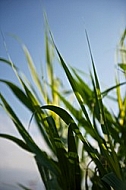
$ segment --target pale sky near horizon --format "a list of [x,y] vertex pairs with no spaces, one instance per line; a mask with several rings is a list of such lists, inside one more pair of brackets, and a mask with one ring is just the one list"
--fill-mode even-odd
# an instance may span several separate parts
[[[100,80],[108,87],[114,83],[115,56],[116,48],[120,38],[121,34],[126,26],[126,1],[124,0],[79,0],[23,0],[0,0],[0,29],[3,33],[9,54],[13,62],[24,72],[28,71],[26,62],[20,45],[17,40],[12,36],[17,35],[28,48],[39,71],[41,63],[45,66],[44,62],[45,58],[44,49],[44,31],[43,10],[46,11],[50,27],[54,37],[57,46],[67,63],[88,73],[91,65],[88,48],[85,36],[85,29],[87,30],[91,45],[96,66]],[[0,190],[13,190],[18,188],[14,184],[23,182],[25,184],[30,186],[30,182],[34,182],[35,188],[40,190],[40,179],[35,166],[32,156],[21,150],[14,144],[0,138]],[[0,109],[0,132],[16,133],[14,127],[1,108]],[[0,78],[15,81],[15,78],[11,69],[6,66],[2,63],[0,63]],[[23,108],[15,106],[17,103],[8,89],[4,87],[4,85],[0,84],[0,92],[4,94],[7,99],[11,102],[17,112],[21,113]],[[0,57],[7,58],[7,54],[5,49],[4,42],[2,35],[0,33]],[[63,78],[64,74],[62,70],[59,66],[55,66],[57,69],[55,73]],[[27,124],[29,119],[26,114],[22,117]],[[24,180],[24,174],[18,175],[25,171],[29,174]]]

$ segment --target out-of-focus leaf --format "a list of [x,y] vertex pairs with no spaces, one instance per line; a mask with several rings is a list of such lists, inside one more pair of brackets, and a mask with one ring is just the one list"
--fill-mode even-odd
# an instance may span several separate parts
[[[41,164],[37,158],[37,156],[35,156],[35,160],[38,167],[39,172],[41,176],[43,182],[45,186],[46,190],[52,190],[56,188],[58,190],[62,190],[62,189],[59,185],[59,181],[61,177],[60,175],[56,176],[55,174],[49,172],[51,171],[46,167]],[[58,163],[57,164],[58,166]]]
[[[120,87],[121,86],[117,86],[116,90],[117,96],[117,101],[119,102],[117,102],[120,110],[122,110],[123,106],[123,101],[121,96],[121,92],[120,89],[121,91]],[[116,79],[116,84],[118,85],[119,81],[118,83],[118,79]]]
[[51,171],[55,173],[57,175],[59,175],[59,170],[57,166],[52,159],[48,157],[46,153],[40,150],[40,149],[34,141],[23,125],[14,112],[10,106],[1,94],[0,97],[1,95],[1,99],[4,105],[4,107],[6,111],[10,116],[10,117],[14,123],[16,127],[16,128],[24,140],[31,151],[32,152],[35,154],[36,154],[38,160],[40,164],[44,165],[46,167]]
[[122,82],[122,83],[117,84],[109,88],[102,92],[100,93],[104,96],[103,97],[107,95],[108,95],[108,93],[115,89],[117,89],[117,87],[124,85],[126,85],[126,82]]
[[126,28],[125,28],[121,37],[120,42],[120,46],[123,46],[124,44],[124,42],[126,38]]
[[19,100],[20,101],[28,108],[31,110],[33,110],[31,103],[30,103],[28,98],[24,92],[17,86],[15,84],[5,80],[0,80],[0,82],[2,82],[6,84],[12,91],[14,94]]
[[25,47],[27,46],[23,46],[23,48],[27,61],[31,75],[32,78],[34,83],[35,83],[41,93],[44,98],[45,98],[45,92],[41,85],[40,79],[35,67],[35,66],[32,59],[30,54],[27,48]]
[[33,190],[29,188],[19,183],[18,182],[18,186],[25,190]]
[[113,187],[114,190],[125,190],[124,187],[124,182],[119,179],[112,171],[111,173],[109,173],[105,175],[104,176],[102,179],[102,181],[106,183],[110,186]]
[[126,63],[121,63],[117,65],[120,67],[125,73],[126,71]]
[[[12,67],[12,63],[10,61],[3,58],[0,58],[0,62],[3,62],[7,64]],[[14,65],[14,64],[13,62],[13,66],[17,71],[18,69],[18,67]]]
[[1,134],[0,132],[0,137],[3,138],[10,140],[14,142],[23,149],[32,153],[32,152],[24,141],[22,141],[22,140],[11,135],[5,134]]

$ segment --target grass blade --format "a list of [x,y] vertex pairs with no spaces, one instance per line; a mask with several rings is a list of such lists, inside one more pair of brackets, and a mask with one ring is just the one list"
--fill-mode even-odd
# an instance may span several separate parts
[[124,190],[124,184],[119,178],[118,180],[117,176],[113,173],[112,172],[107,174],[101,179],[108,184],[110,186],[114,188],[114,190]]
[[24,141],[22,141],[22,140],[11,135],[5,134],[1,134],[0,132],[0,137],[3,138],[10,140],[15,143],[23,149],[29,152],[32,152]]
[[54,112],[61,117],[61,118],[67,125],[71,125],[71,127],[74,132],[80,140],[84,143],[85,147],[85,149],[91,157],[95,163],[99,166],[100,170],[100,171],[102,174],[103,175],[105,174],[105,170],[103,166],[102,166],[100,161],[99,160],[98,156],[97,152],[98,153],[96,149],[93,148],[90,144],[83,136],[80,131],[78,127],[71,116],[63,109],[59,107],[51,105],[44,105],[46,106],[42,106],[41,109],[48,109]]
[[14,112],[7,102],[2,95],[3,94],[0,94],[2,102],[3,102],[4,106],[4,107],[6,111],[10,116],[10,117],[15,125],[16,127],[16,128],[26,143],[32,153],[33,151],[37,156],[38,160],[40,163],[41,164],[48,168],[57,175],[59,175],[59,171],[58,168],[51,159],[49,159],[47,155],[42,151],[40,149],[35,143],[30,135],[26,130]]
[[68,152],[69,158],[70,164],[69,162],[70,174],[70,179],[69,181],[70,185],[70,189],[77,190],[81,190],[81,176],[79,163],[79,159],[76,146],[74,135],[72,130],[71,125],[69,125],[68,130]]
[[34,64],[30,54],[27,48],[25,47],[27,46],[23,46],[23,48],[27,61],[31,75],[32,78],[34,83],[35,83],[41,93],[44,98],[45,98],[45,92],[41,85],[41,84],[38,73],[37,72]]
[[0,80],[0,82],[4,83],[11,89],[14,94],[19,100],[20,101],[28,108],[33,111],[33,107],[31,105],[31,103],[30,103],[28,98],[24,92],[17,86],[15,84],[5,80]]
[[59,169],[60,167],[61,172],[61,176],[62,176],[60,180],[61,180],[61,188],[62,186],[64,190],[70,189],[69,188],[69,171],[68,164],[67,153],[65,149],[64,148],[63,143],[62,143],[58,134],[58,132],[54,121],[52,117],[51,116],[46,118],[50,128],[51,133],[52,131],[52,137],[53,135],[54,142],[53,146],[55,147],[56,151],[56,155],[58,159]]

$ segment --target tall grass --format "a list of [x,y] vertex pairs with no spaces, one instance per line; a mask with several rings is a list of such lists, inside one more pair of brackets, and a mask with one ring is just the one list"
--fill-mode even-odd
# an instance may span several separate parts
[[[16,85],[16,84],[0,78],[0,82],[8,86],[13,93],[26,108],[31,111],[31,119],[28,124],[30,128],[33,117],[35,119],[37,128],[39,129],[42,139],[44,139],[48,147],[52,153],[50,156],[40,147],[35,143],[34,139],[23,124],[21,120],[17,116],[12,107],[10,102],[1,94],[1,105],[9,115],[21,137],[20,139],[14,136],[7,134],[0,134],[0,137],[8,139],[14,142],[22,148],[29,152],[34,153],[34,157],[42,180],[47,190],[55,189],[60,190],[77,190],[81,189],[90,190],[111,189],[111,187],[115,190],[122,190],[126,188],[126,150],[125,152],[126,142],[125,138],[126,130],[126,90],[123,97],[121,93],[121,87],[126,85],[125,79],[121,84],[117,75],[115,85],[114,85],[102,92],[92,53],[88,35],[86,35],[93,72],[90,72],[91,87],[85,82],[82,76],[77,69],[69,68],[64,60],[55,43],[49,28],[46,24],[45,37],[45,53],[46,57],[47,81],[45,81],[39,76],[26,45],[22,47],[28,64],[30,73],[32,77],[33,83],[29,81],[27,77],[23,78],[16,66],[12,61],[0,58],[0,62],[6,64],[11,67],[20,82],[21,87]],[[55,56],[58,57],[59,63],[66,75],[71,86],[72,90],[70,93],[74,94],[77,101],[77,106],[74,106],[72,102],[67,98],[64,90],[62,87],[61,82],[55,75],[53,64]],[[122,74],[126,75],[126,47],[125,45],[126,33],[125,29],[121,38],[118,51],[122,61],[118,65],[122,71]],[[118,111],[116,115],[109,111],[103,100],[112,90],[116,90],[116,97],[114,100],[118,107]],[[25,188],[22,184],[21,188]]]

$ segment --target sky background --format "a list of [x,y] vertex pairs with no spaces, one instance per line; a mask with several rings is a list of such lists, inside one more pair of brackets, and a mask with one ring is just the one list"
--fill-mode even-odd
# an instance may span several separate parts
[[[91,65],[87,43],[85,35],[85,29],[87,30],[91,45],[96,67],[100,80],[107,87],[111,86],[114,82],[115,66],[115,56],[116,48],[122,33],[126,25],[126,0],[47,0],[0,0],[0,30],[3,32],[0,35],[0,57],[7,58],[7,53],[5,49],[4,42],[5,41],[7,46],[8,52],[13,62],[27,75],[29,75],[26,61],[20,43],[16,40],[14,36],[17,36],[28,48],[31,54],[37,69],[40,70],[42,63],[43,69],[45,66],[44,33],[43,9],[46,11],[50,27],[54,37],[56,45],[67,63],[88,73]],[[16,183],[23,183],[30,187],[34,185],[34,189],[40,189],[40,178],[35,165],[32,155],[20,150],[15,144],[3,139],[0,139],[0,190],[11,190],[17,189]],[[23,105],[18,106],[18,102],[14,98],[8,89],[2,84],[0,84],[0,90],[5,97],[11,102],[11,104],[19,115],[21,114],[24,123],[28,124],[29,118],[26,109],[23,115]],[[0,132],[4,132],[18,135],[13,125],[2,109],[0,107]],[[10,80],[16,83],[16,79],[11,69],[2,63],[0,63],[0,78]],[[56,74],[61,77],[66,82],[63,82],[67,85],[63,71],[58,64],[56,67]],[[41,142],[36,131],[35,136],[38,143],[44,147],[43,142]]]

